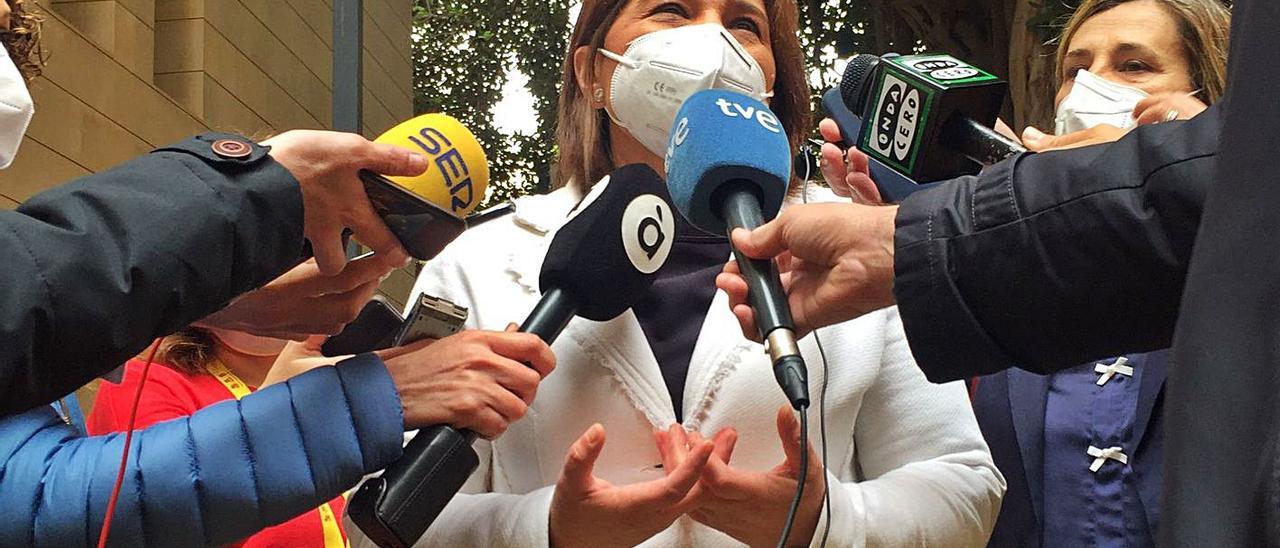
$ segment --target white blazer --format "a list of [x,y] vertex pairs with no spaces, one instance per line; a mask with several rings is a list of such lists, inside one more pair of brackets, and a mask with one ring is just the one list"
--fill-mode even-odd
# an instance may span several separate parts
[[[990,535],[1005,486],[977,426],[963,384],[931,385],[914,363],[895,307],[819,331],[827,356],[826,375],[813,335],[800,342],[811,376],[810,439],[819,450],[818,401],[825,384],[831,509],[821,517],[813,545],[830,522],[829,546],[983,546]],[[559,361],[556,371],[542,383],[530,412],[493,443],[478,442],[482,466],[432,526],[418,546],[548,546],[548,517],[552,494],[570,445],[593,423],[603,423],[608,438],[594,473],[617,485],[653,480],[663,474],[651,431],[669,427],[676,418],[659,366],[632,311],[606,323],[574,318],[552,347]],[[428,265],[417,280],[411,301],[421,292],[444,297],[470,309],[469,327],[501,331],[510,322],[521,322],[539,299],[537,276],[550,236],[580,197],[563,188],[550,194],[517,199],[515,213],[468,231]],[[740,434],[731,465],[765,471],[784,461],[775,423],[777,408],[787,403],[775,381],[762,346],[744,339],[723,292],[716,292],[690,362],[683,400],[685,427],[708,438],[724,427],[734,426]],[[685,516],[642,546],[739,546],[738,541]]]

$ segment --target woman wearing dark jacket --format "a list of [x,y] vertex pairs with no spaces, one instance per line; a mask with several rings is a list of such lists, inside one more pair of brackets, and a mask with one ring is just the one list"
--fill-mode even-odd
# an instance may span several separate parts
[[[1164,388],[1171,356],[1168,349],[1093,360],[1046,376],[1014,368],[976,379],[974,410],[998,467],[1010,483],[990,544],[994,547],[1113,546],[1152,547],[1159,522],[1164,442],[1163,422]],[[1216,0],[1085,0],[1066,25],[1058,47],[1059,89],[1057,96],[1056,136],[1046,136],[1032,127],[1022,133],[1028,148],[1039,151],[1088,145],[1117,139],[1134,126],[1195,117],[1224,93],[1230,13]]]

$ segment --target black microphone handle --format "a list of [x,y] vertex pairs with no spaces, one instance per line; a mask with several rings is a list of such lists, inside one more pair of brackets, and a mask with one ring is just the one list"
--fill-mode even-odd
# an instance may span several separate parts
[[944,125],[942,137],[944,144],[973,161],[986,165],[995,164],[1019,153],[1026,152],[1026,148],[991,128],[965,116],[954,116]]
[[[773,261],[750,258],[744,255],[734,245],[733,252],[739,268],[749,287],[748,299],[755,312],[755,320],[762,339],[767,338],[772,331],[781,328],[794,330],[794,322],[791,316],[786,295],[781,285],[779,272]],[[764,224],[760,200],[747,184],[728,183],[720,192],[721,214],[727,225],[730,235],[735,228],[754,229]]]
[[552,344],[568,323],[574,316],[577,310],[577,304],[569,293],[559,288],[551,288],[545,292],[537,304],[520,327],[518,332],[535,334],[548,344]]
[[[456,429],[447,425],[434,425],[422,429],[405,447],[401,458],[387,468],[381,476],[363,482],[348,506],[348,514],[364,533],[381,548],[405,548],[416,543],[477,468],[480,461],[472,446],[477,437],[473,431]],[[568,293],[558,288],[547,290],[518,331],[536,335],[548,344],[552,343],[576,313],[576,305]]]
[[[809,405],[807,369],[795,339],[794,324],[786,294],[782,287],[779,272],[774,261],[748,258],[734,246],[733,252],[739,268],[748,285],[748,300],[755,314],[756,324],[771,359],[776,379],[792,406],[797,410]],[[736,228],[753,229],[763,224],[762,206],[750,183],[737,183],[729,182],[717,192],[717,203],[721,204],[720,214],[728,226],[729,234]]]

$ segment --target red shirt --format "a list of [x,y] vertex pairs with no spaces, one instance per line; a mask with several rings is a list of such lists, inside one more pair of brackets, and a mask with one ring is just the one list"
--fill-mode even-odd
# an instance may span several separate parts
[[[153,363],[138,407],[135,428],[142,429],[156,423],[190,415],[198,410],[218,402],[233,399],[232,393],[218,379],[207,373],[189,375],[160,363]],[[85,421],[90,436],[125,431],[144,363],[140,360],[130,360],[126,365],[125,372],[121,383],[102,382],[92,411]],[[320,510],[311,510],[288,521],[265,529],[232,546],[250,548],[285,547],[325,547]],[[346,499],[340,496],[328,502],[340,527]],[[346,532],[342,531],[343,538],[346,543]]]

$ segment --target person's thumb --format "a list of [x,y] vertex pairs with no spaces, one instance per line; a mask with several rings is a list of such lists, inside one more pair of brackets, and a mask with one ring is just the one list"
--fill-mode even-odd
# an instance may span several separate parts
[[304,355],[311,356],[322,356],[322,347],[328,338],[328,335],[311,335],[301,343]]
[[799,470],[801,453],[805,450],[804,441],[800,439],[800,429],[798,421],[792,409],[784,405],[779,408],[777,419],[777,428],[786,458],[785,466],[790,470]]
[[415,176],[424,172],[428,167],[428,161],[425,156],[401,147],[380,143],[369,142],[362,156],[359,167],[385,175],[392,176]]
[[1022,143],[1029,149],[1033,151],[1040,151],[1053,147],[1056,140],[1055,136],[1048,135],[1033,126],[1029,126],[1024,129],[1022,136]]
[[597,423],[593,425],[571,446],[562,471],[560,486],[574,492],[583,492],[590,488],[594,481],[593,474],[594,465],[602,450],[605,440],[605,434],[603,426]]
[[744,254],[749,257],[759,259],[772,259],[787,249],[786,243],[783,239],[783,231],[790,218],[785,211],[783,214],[771,221],[753,230],[735,229],[731,235],[733,245]]

